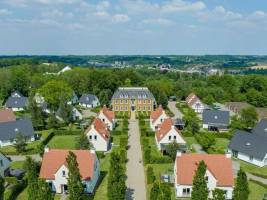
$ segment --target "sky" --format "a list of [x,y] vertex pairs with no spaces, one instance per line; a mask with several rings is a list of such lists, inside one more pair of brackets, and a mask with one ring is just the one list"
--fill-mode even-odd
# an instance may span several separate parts
[[0,55],[152,55],[193,55],[216,54],[257,55],[267,55],[267,0],[0,0]]

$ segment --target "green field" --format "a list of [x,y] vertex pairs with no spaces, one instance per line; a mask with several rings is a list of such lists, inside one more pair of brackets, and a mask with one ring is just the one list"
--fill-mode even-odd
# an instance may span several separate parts
[[76,147],[76,141],[78,137],[79,136],[73,135],[61,135],[59,136],[54,136],[50,141],[48,144],[49,147],[53,149],[69,149],[74,150]]

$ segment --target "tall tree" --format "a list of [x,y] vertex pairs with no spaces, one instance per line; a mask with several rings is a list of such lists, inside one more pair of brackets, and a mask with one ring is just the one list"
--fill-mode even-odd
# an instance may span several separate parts
[[27,156],[25,163],[24,162],[24,167],[26,171],[26,176],[28,184],[27,190],[28,196],[28,200],[34,200],[38,199],[38,171],[37,169],[38,167],[36,163],[31,157]]
[[37,106],[37,104],[33,97],[30,97],[29,100],[29,106],[28,108],[31,114],[32,122],[35,129],[39,129],[44,126],[44,120],[41,108]]
[[17,152],[20,153],[24,152],[26,151],[26,147],[27,145],[25,137],[20,133],[18,133],[15,139],[15,143],[14,146]]
[[248,200],[249,192],[248,183],[246,174],[242,169],[242,168],[238,171],[237,178],[235,186],[233,193],[233,199],[236,200]]
[[47,126],[46,124],[47,128],[48,129],[57,128],[58,126],[58,120],[57,120],[55,115],[52,113],[50,113],[47,121]]
[[198,166],[197,170],[194,176],[193,183],[191,198],[193,200],[207,200],[208,198],[209,190],[208,192],[207,183],[205,177],[206,169],[206,165],[204,161],[200,161],[198,165]]
[[250,108],[243,109],[241,112],[241,119],[243,123],[246,128],[253,128],[256,124],[258,120],[258,115],[255,108],[253,107],[248,107]]
[[3,178],[2,177],[1,175],[0,177],[0,200],[3,200],[4,198],[5,187],[4,184],[5,182]]
[[38,179],[37,183],[38,185],[38,191],[36,191],[37,195],[37,200],[52,200],[54,199],[54,195],[52,194],[51,189],[48,184],[49,183],[45,182],[46,181],[42,179]]
[[79,170],[77,161],[76,156],[73,152],[70,151],[68,156],[66,160],[67,160],[68,170],[69,170],[68,175],[68,184],[69,200],[79,200],[82,198],[83,194],[84,191],[83,186],[81,179],[80,171]]
[[181,146],[175,141],[171,143],[166,146],[166,151],[167,153],[172,159],[174,161],[176,157],[177,151],[181,149]]
[[88,150],[92,148],[92,145],[89,141],[87,137],[83,132],[78,138],[77,141],[76,145],[76,149]]
[[66,102],[63,98],[61,101],[60,99],[59,111],[59,115],[65,122],[65,123],[69,124],[72,120],[72,106],[67,103],[67,100]]

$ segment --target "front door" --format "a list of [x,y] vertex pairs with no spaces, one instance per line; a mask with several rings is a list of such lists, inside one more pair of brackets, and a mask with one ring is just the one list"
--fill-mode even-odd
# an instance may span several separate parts
[[61,188],[62,193],[67,193],[68,189],[68,186],[63,184],[62,183]]
[[135,106],[131,106],[131,110],[134,111],[135,111]]

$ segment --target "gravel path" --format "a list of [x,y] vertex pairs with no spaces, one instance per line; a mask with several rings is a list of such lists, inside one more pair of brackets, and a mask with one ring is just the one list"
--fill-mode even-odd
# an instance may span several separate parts
[[138,121],[136,120],[130,120],[129,129],[129,144],[128,142],[129,147],[127,151],[127,156],[128,160],[127,165],[127,177],[126,184],[127,188],[126,195],[126,200],[146,200],[146,196],[145,177],[143,164],[141,147],[140,142],[140,137]]
[[169,101],[168,104],[168,108],[171,109],[169,110],[173,112],[174,116],[173,118],[177,119],[178,118],[182,119],[183,115],[180,110],[177,109],[176,105],[176,101]]

